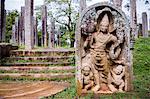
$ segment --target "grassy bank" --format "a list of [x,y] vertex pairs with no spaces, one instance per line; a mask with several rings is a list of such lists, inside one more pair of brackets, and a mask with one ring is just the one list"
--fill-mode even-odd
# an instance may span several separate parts
[[136,91],[141,98],[143,96],[148,97],[150,98],[150,38],[141,38],[137,40],[135,46],[135,48],[133,54],[134,59],[133,60],[134,65],[133,63],[134,70],[133,68],[134,74],[134,80],[133,85],[134,83],[134,87],[135,93]]

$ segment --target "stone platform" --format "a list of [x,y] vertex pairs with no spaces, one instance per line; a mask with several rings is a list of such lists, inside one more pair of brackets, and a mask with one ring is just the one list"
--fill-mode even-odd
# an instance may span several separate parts
[[70,86],[70,84],[69,83],[59,82],[47,82],[43,81],[41,82],[22,82],[24,83],[18,82],[0,82],[0,99],[2,98],[9,99],[38,99],[38,98],[50,96],[62,91]]

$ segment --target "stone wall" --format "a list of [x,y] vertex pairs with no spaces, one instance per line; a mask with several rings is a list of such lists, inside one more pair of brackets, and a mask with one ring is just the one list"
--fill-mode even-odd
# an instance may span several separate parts
[[11,50],[17,50],[18,48],[18,46],[14,46],[8,43],[0,43],[0,59],[7,57],[9,57],[11,55],[9,54]]

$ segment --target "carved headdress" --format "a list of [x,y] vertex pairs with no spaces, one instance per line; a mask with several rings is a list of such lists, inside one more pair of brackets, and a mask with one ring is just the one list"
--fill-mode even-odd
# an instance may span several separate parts
[[100,24],[102,24],[109,25],[109,21],[108,16],[106,13],[102,19]]
[[114,22],[112,21],[114,21],[112,16],[111,9],[110,9],[106,7],[104,9],[97,11],[97,17],[96,15],[97,23],[97,28],[96,26],[97,31],[98,31],[100,27],[99,26],[100,22],[102,24],[108,24],[109,26],[108,32],[113,32],[115,30],[113,24]]

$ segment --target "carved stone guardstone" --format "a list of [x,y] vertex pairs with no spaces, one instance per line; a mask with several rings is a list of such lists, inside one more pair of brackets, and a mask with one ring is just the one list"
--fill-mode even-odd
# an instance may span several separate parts
[[105,93],[124,92],[132,90],[132,55],[130,49],[130,30],[128,21],[125,15],[122,11],[123,10],[119,9],[112,5],[105,2],[106,3],[98,3],[89,7],[83,11],[76,28],[76,58],[77,70],[76,75],[77,91],[79,95],[83,93],[87,93],[91,92],[98,93]]

